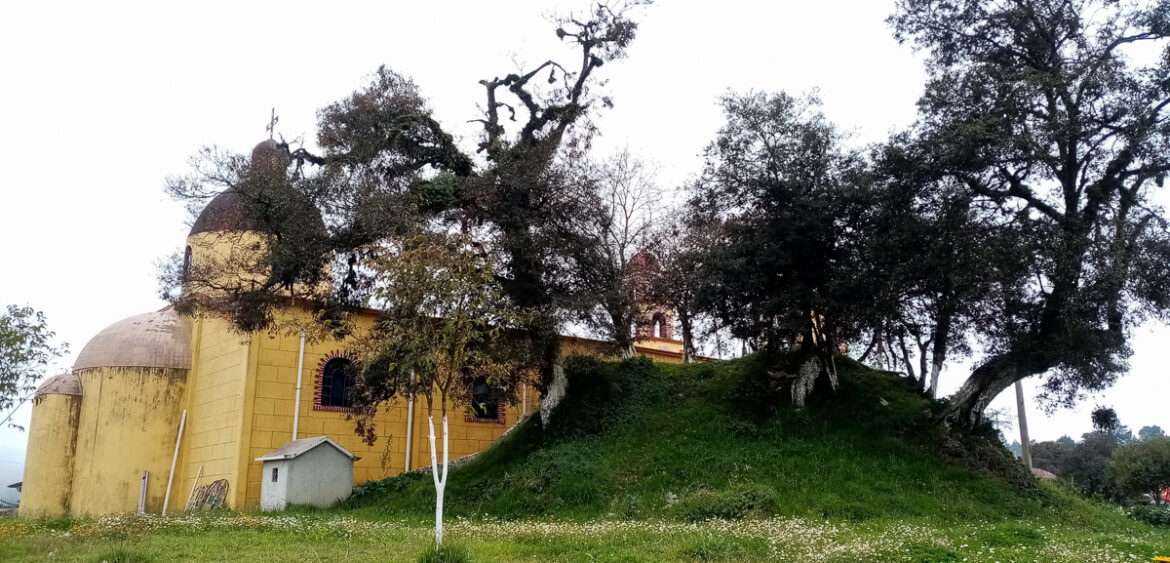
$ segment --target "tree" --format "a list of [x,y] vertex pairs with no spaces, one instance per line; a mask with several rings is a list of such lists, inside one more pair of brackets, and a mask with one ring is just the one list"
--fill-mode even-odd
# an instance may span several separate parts
[[[637,24],[628,18],[627,10],[644,2],[632,1],[621,8],[598,3],[587,21],[571,18],[561,21],[556,34],[579,48],[581,64],[573,70],[549,60],[528,71],[479,81],[484,86],[486,99],[482,139],[478,147],[488,163],[484,171],[469,179],[463,191],[461,206],[471,220],[492,225],[497,234],[496,241],[504,259],[500,269],[504,292],[519,306],[536,313],[527,332],[541,367],[541,389],[547,406],[555,404],[564,393],[565,380],[560,361],[560,316],[566,309],[583,308],[579,298],[566,283],[565,264],[571,262],[572,248],[581,242],[576,224],[587,209],[576,195],[578,191],[554,165],[567,137],[573,135],[572,127],[586,117],[595,100],[587,90],[594,72],[606,63],[623,57],[637,30]],[[520,130],[509,136],[499,110],[507,109],[510,121],[516,121],[517,108],[501,100],[502,95],[510,95],[526,115]],[[572,151],[588,145],[588,123],[568,145]],[[547,71],[552,90],[541,91],[535,79]],[[548,409],[542,407],[542,416],[547,420]],[[610,105],[609,98],[601,98],[602,105]]]
[[[497,257],[467,236],[426,233],[408,237],[390,248],[372,248],[364,265],[372,270],[379,281],[374,295],[385,305],[370,335],[352,344],[362,368],[355,384],[354,408],[359,430],[372,443],[377,433],[371,422],[379,407],[401,396],[424,398],[427,406],[432,475],[436,492],[436,544],[442,544],[444,494],[448,476],[448,403],[469,405],[472,384],[481,377],[483,382],[510,393],[527,382],[529,372],[514,355],[495,353],[507,329],[517,327],[524,319],[503,297],[493,266]],[[437,407],[442,417],[442,463],[438,463],[434,414]]]
[[1091,417],[1094,429],[1099,432],[1114,434],[1122,427],[1118,416],[1114,408],[1098,406],[1091,412]]
[[[721,226],[704,257],[704,283],[697,298],[700,308],[714,315],[738,337],[760,345],[779,371],[787,374],[793,400],[799,406],[820,377],[836,388],[835,356],[840,342],[855,334],[869,312],[870,296],[854,284],[856,267],[857,216],[868,207],[856,180],[858,156],[842,147],[841,136],[819,111],[816,97],[798,99],[783,93],[726,96],[722,102],[727,121],[707,150],[705,171],[694,187],[690,206],[698,222]],[[798,353],[786,354],[792,345]]]
[[1033,466],[1039,468],[1047,470],[1057,475],[1063,476],[1066,472],[1065,465],[1065,459],[1075,446],[1075,442],[1070,439],[1061,438],[1061,440],[1053,441],[1038,442],[1031,445],[1031,451]]
[[700,318],[705,316],[698,303],[700,291],[709,280],[705,278],[706,265],[705,260],[710,244],[719,234],[720,225],[697,217],[687,217],[685,213],[675,213],[662,222],[651,236],[652,255],[654,263],[650,269],[649,293],[652,301],[663,304],[674,310],[681,330],[684,363],[692,363],[696,355],[697,328]]
[[1150,193],[1170,171],[1170,56],[1142,67],[1135,66],[1134,49],[1144,43],[1164,51],[1170,32],[1170,12],[1164,0],[1147,5],[1101,0],[1048,1],[900,0],[892,21],[898,38],[928,50],[930,80],[922,99],[918,136],[928,148],[931,166],[963,185],[974,198],[989,205],[983,219],[990,224],[1008,225],[1026,234],[1015,252],[1028,266],[1027,284],[1002,288],[999,328],[983,333],[989,353],[953,396],[941,419],[953,427],[973,427],[992,398],[1021,378],[1047,374],[1046,397],[1055,404],[1071,404],[1082,392],[1103,389],[1125,370],[1129,329],[1150,315],[1164,319],[1170,304],[1170,240],[1163,215],[1149,204]]
[[1119,447],[1112,453],[1112,475],[1118,487],[1124,492],[1131,494],[1148,494],[1159,505],[1163,504],[1162,492],[1170,487],[1170,439],[1163,437],[1156,437]]
[[19,429],[23,429],[14,423],[9,422],[17,409],[34,396],[37,381],[43,377],[45,369],[51,361],[67,351],[67,345],[53,346],[52,341],[55,334],[49,330],[43,313],[28,306],[9,305],[0,316],[0,415],[5,415],[0,423]]
[[1158,438],[1162,438],[1166,436],[1161,427],[1157,425],[1143,426],[1139,431],[1138,436],[1140,440],[1148,440]]
[[619,356],[626,358],[635,356],[633,328],[641,313],[640,306],[645,301],[651,286],[646,272],[634,262],[635,255],[650,248],[654,214],[660,203],[654,169],[625,148],[603,162],[589,164],[585,184],[591,187],[595,210],[584,223],[590,242],[580,247],[584,254],[576,260],[582,280],[599,299],[601,315],[590,315],[591,323],[603,329],[616,346]]
[[998,317],[988,314],[998,286],[1014,283],[1023,272],[1018,260],[1013,260],[1010,251],[1018,233],[981,221],[980,204],[959,183],[933,170],[923,148],[902,134],[873,152],[874,203],[864,230],[872,235],[864,239],[859,275],[875,287],[870,293],[879,297],[877,317],[865,355],[876,350],[879,362],[896,370],[900,366],[913,379],[917,362],[918,386],[938,398],[938,378],[948,358],[970,354],[970,335],[995,325]]
[[[644,2],[634,0],[621,6],[597,4],[588,17],[561,19],[555,34],[577,51],[579,66],[565,66],[551,59],[526,70],[482,80],[485,99],[480,123],[484,132],[477,147],[478,159],[466,154],[435,118],[413,81],[386,68],[379,69],[368,86],[318,112],[318,155],[282,140],[276,146],[282,156],[288,189],[268,190],[262,182],[247,182],[249,166],[241,157],[208,151],[196,158],[194,175],[170,181],[170,192],[197,205],[226,187],[239,192],[251,220],[264,220],[264,255],[258,261],[270,281],[243,284],[218,302],[196,304],[230,316],[241,330],[254,330],[272,325],[271,309],[290,293],[290,286],[321,277],[324,263],[336,256],[328,294],[310,296],[319,307],[361,303],[370,297],[376,280],[360,267],[368,246],[411,232],[418,224],[445,222],[494,245],[500,262],[495,269],[505,295],[517,306],[534,312],[524,333],[541,368],[541,389],[548,401],[564,390],[549,391],[560,370],[558,329],[566,316],[595,306],[597,300],[572,282],[573,259],[579,247],[589,242],[579,234],[582,217],[590,209],[566,167],[586,149],[593,128],[587,119],[597,105],[609,106],[611,101],[592,92],[597,70],[606,63],[623,57],[638,28],[627,12]],[[325,216],[323,228],[314,222],[284,220],[280,210],[298,210],[298,202],[308,202]],[[170,292],[181,285],[181,275],[163,275]]]

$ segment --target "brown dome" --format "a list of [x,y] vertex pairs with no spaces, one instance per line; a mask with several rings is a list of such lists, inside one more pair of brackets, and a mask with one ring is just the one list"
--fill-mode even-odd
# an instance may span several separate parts
[[[210,232],[265,231],[258,221],[248,213],[246,203],[240,193],[233,188],[229,188],[212,199],[198,216],[187,236]],[[289,162],[285,148],[271,138],[256,145],[252,151],[251,162],[253,169],[266,168],[277,171],[283,171]],[[315,214],[317,229],[323,234],[327,232],[318,210]]]
[[79,354],[74,366],[74,370],[105,367],[137,367],[191,369],[190,322],[169,307],[159,311],[133,316],[113,324],[101,331],[89,341]]
[[72,373],[67,372],[47,378],[38,388],[35,395],[39,396],[52,394],[69,395],[78,396],[82,395],[82,388],[80,379]]
[[232,189],[228,189],[218,195],[210,201],[200,214],[193,225],[188,236],[209,232],[222,232],[259,230],[256,221],[248,215],[243,201],[239,193]]

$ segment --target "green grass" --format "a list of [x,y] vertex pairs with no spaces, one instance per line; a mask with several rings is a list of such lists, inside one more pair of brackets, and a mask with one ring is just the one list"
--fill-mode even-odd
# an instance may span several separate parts
[[[799,411],[785,405],[785,399],[768,390],[764,372],[754,359],[685,366],[655,365],[641,359],[609,364],[582,358],[569,363],[570,395],[556,411],[547,431],[532,418],[470,464],[451,471],[446,510],[451,517],[519,519],[550,516],[575,520],[610,518],[694,520],[775,515],[848,521],[890,518],[929,518],[956,522],[1042,516],[1095,519],[1108,514],[1091,503],[1038,485],[996,442],[975,436],[958,443],[928,421],[933,404],[900,378],[843,359],[838,393],[818,389],[808,407]],[[425,518],[433,512],[433,486],[428,476],[414,474],[364,484],[342,508],[367,517]]]
[[226,513],[217,515],[139,518],[131,516],[97,521],[77,520],[69,530],[50,530],[34,520],[0,520],[0,560],[16,562],[45,561],[91,563],[101,562],[235,561],[250,562],[291,561],[579,561],[646,562],[669,561],[788,561],[837,563],[866,561],[946,562],[1041,561],[1114,562],[1126,560],[1148,561],[1153,555],[1170,554],[1170,539],[1163,531],[1139,525],[1124,529],[1098,528],[1094,530],[1071,524],[1037,524],[1030,520],[1007,520],[991,523],[939,523],[928,519],[872,520],[862,523],[782,518],[688,522],[647,520],[580,523],[547,519],[515,521],[450,521],[442,559],[433,550],[433,528],[424,523],[363,520],[336,514],[263,516]]
[[433,490],[429,475],[408,475],[362,485],[353,497],[330,511],[300,507],[276,514],[224,512],[168,517],[34,520],[0,519],[0,561],[152,562],[175,561],[753,561],[873,561],[940,562],[1149,560],[1155,555],[1170,555],[1170,535],[1053,483],[1036,483],[990,435],[955,437],[939,431],[928,418],[936,406],[897,377],[842,360],[839,392],[817,389],[807,407],[796,411],[768,387],[768,378],[756,359],[687,366],[654,365],[644,361],[609,363],[577,358],[569,364],[570,393],[546,431],[530,419],[472,462],[451,472],[447,495],[446,550],[433,549]]

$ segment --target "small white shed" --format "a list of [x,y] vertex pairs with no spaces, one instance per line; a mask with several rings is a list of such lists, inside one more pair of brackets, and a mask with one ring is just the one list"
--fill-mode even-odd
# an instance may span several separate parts
[[255,460],[263,462],[260,507],[264,511],[285,509],[289,504],[308,504],[323,507],[327,507],[351,494],[353,486],[353,465],[357,457],[326,436],[320,436],[293,441]]

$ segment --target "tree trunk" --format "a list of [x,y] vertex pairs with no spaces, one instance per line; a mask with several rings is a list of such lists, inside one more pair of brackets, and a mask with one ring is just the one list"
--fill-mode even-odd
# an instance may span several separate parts
[[443,511],[445,487],[447,482],[449,455],[449,432],[448,419],[446,411],[446,400],[444,396],[443,400],[442,427],[443,457],[441,478],[439,470],[437,458],[435,428],[432,408],[428,401],[429,442],[430,448],[432,473],[436,494],[435,523],[435,538],[437,546],[441,546],[443,533]]
[[1043,371],[1025,370],[1021,368],[1019,359],[1013,353],[1009,352],[991,358],[974,370],[958,391],[950,397],[950,405],[939,415],[939,419],[947,426],[959,429],[973,429],[981,422],[983,413],[992,400],[1015,382],[1034,373],[1039,373]]
[[567,393],[568,383],[564,371],[562,363],[558,360],[552,367],[553,375],[545,393],[541,397],[540,412],[542,427],[547,427],[551,416],[551,413]]
[[636,353],[634,342],[635,337],[631,332],[630,328],[633,323],[620,311],[610,307],[608,312],[612,325],[614,342],[619,358],[626,359],[634,357]]
[[933,349],[931,353],[930,392],[932,398],[938,399],[938,381],[948,350],[947,344],[951,327],[953,314],[949,306],[943,306],[936,324],[933,337]]
[[683,363],[693,363],[695,354],[694,349],[692,324],[689,312],[682,308],[678,308],[679,318],[681,328],[683,345],[682,349],[683,357]]

